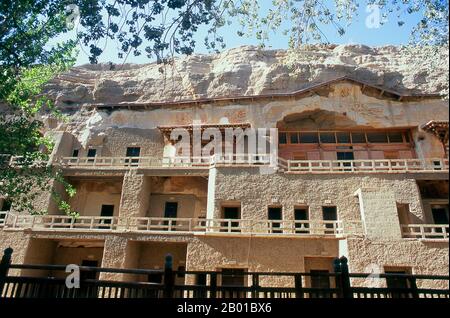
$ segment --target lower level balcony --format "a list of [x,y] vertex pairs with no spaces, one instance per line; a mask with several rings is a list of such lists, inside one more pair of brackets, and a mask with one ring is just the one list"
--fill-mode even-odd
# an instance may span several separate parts
[[300,221],[290,220],[283,221],[265,220],[231,219],[177,218],[151,217],[137,217],[133,218],[119,217],[84,216],[76,218],[59,215],[22,215],[9,213],[5,218],[4,227],[10,229],[17,229],[37,231],[63,231],[116,232],[147,233],[164,233],[187,234],[191,233],[202,235],[210,234],[221,235],[244,235],[297,236],[328,236],[333,237],[345,235],[341,221],[304,220]]
[[449,224],[408,224],[406,225],[402,225],[402,235],[404,238],[425,239],[449,239]]

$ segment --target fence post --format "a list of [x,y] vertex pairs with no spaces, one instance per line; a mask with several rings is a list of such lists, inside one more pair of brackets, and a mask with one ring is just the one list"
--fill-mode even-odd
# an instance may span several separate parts
[[302,275],[298,274],[296,274],[295,277],[295,292],[296,298],[304,298],[303,286],[302,281]]
[[350,277],[349,278],[348,259],[344,256],[343,255],[340,259],[341,274],[342,290],[344,299],[345,298],[353,298],[353,294],[351,290]]
[[210,298],[216,298],[217,296],[217,272],[216,274],[215,272],[210,274]]
[[419,298],[419,294],[418,294],[416,278],[414,277],[409,277],[410,288],[411,292],[412,298]]
[[168,254],[165,258],[164,275],[164,295],[163,293],[164,298],[173,298],[174,284],[173,263],[173,259],[172,255]]
[[14,250],[10,247],[6,249],[5,248],[0,264],[0,299],[2,296],[4,287],[11,263],[11,259],[13,251]]
[[259,284],[259,275],[257,274],[252,274],[252,298],[258,298],[259,292],[258,294]]
[[342,282],[341,263],[339,258],[335,258],[333,261],[333,265],[334,273],[336,274],[335,279],[336,289],[338,290],[337,293],[337,298],[343,298]]

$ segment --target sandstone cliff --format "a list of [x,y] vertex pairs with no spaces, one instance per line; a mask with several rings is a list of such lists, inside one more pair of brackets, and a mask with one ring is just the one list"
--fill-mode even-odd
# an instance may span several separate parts
[[443,52],[436,58],[437,64],[431,67],[420,67],[426,53],[418,53],[413,58],[403,49],[393,46],[373,48],[361,45],[317,45],[307,47],[301,52],[293,54],[283,50],[264,50],[250,46],[244,46],[213,55],[199,55],[177,58],[173,66],[162,66],[155,63],[138,65],[134,64],[114,65],[112,70],[110,64],[88,65],[79,66],[60,76],[48,86],[47,91],[55,99],[58,106],[79,106],[87,104],[106,104],[155,102],[189,100],[203,98],[290,92],[331,79],[346,75],[400,92],[419,93],[440,93],[448,87],[448,51]]

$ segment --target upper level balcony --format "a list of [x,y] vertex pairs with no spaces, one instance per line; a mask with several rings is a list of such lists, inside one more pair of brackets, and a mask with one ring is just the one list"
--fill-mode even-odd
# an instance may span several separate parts
[[[215,166],[258,166],[271,164],[270,155],[250,154],[228,156],[224,155],[214,155],[210,157],[184,157],[164,158],[142,157],[62,157],[56,164],[65,169],[129,169],[133,168],[150,169],[205,169]],[[395,159],[351,160],[287,160],[279,157],[276,161],[276,167],[280,172],[295,173],[403,173],[426,172],[444,172],[449,171],[449,160],[436,158],[428,159]]]

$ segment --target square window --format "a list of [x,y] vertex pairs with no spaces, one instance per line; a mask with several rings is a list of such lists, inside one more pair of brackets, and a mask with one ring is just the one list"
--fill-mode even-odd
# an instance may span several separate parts
[[388,134],[389,142],[392,143],[403,143],[403,134],[400,132],[389,132]]
[[140,147],[128,147],[126,151],[126,157],[139,157],[140,155]]
[[366,138],[365,133],[362,133],[359,132],[355,133],[351,133],[352,141],[352,143],[366,143]]
[[337,133],[336,134],[337,138],[337,142],[340,143],[351,143],[350,134],[350,133],[343,132],[339,132]]
[[293,144],[297,144],[299,142],[298,139],[298,133],[292,133],[288,134],[290,135],[290,143]]
[[306,208],[295,208],[294,210],[295,220],[301,221],[308,220],[308,209]]
[[320,142],[323,143],[336,143],[335,133],[320,133]]
[[337,219],[337,207],[335,206],[323,206],[322,208],[323,216],[323,220],[328,221],[336,221]]
[[74,149],[72,155],[72,157],[78,157],[79,153],[79,149]]
[[388,143],[388,138],[386,133],[384,132],[371,132],[367,133],[367,138],[370,143]]
[[303,143],[319,143],[318,133],[300,133],[300,142]]

